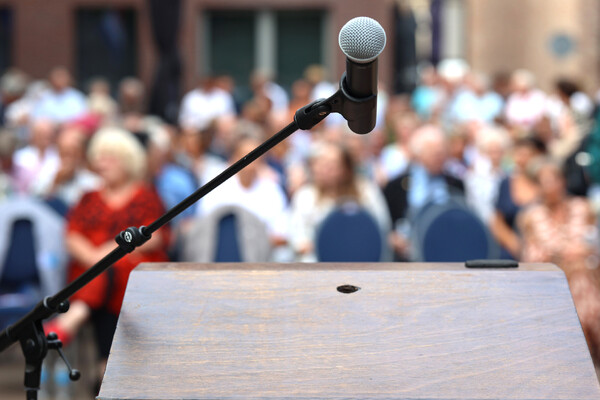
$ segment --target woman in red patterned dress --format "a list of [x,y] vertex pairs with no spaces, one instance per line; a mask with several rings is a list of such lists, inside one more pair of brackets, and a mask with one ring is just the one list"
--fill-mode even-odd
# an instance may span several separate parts
[[[71,282],[116,247],[115,236],[127,227],[148,225],[164,213],[162,204],[154,189],[144,183],[147,163],[144,149],[131,133],[115,128],[104,128],[92,138],[88,153],[89,163],[102,180],[101,189],[85,194],[77,205],[67,214],[67,250],[71,258],[68,278]],[[76,333],[83,323],[90,318],[93,323],[101,360],[107,358],[130,272],[142,261],[167,261],[168,232],[163,228],[153,234],[152,239],[116,263],[73,296],[70,311],[48,324],[47,331],[55,330],[64,340]]]

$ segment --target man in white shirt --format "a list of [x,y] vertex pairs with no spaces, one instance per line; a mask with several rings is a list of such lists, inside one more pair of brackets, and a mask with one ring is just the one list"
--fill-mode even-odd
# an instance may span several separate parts
[[216,119],[222,117],[235,115],[235,104],[232,95],[226,91],[216,86],[214,78],[205,78],[199,87],[187,93],[182,100],[179,117],[179,124],[183,127],[203,130],[208,127],[211,122]]
[[25,193],[40,196],[45,196],[49,191],[53,183],[54,177],[60,166],[60,160],[58,152],[55,145],[55,138],[56,130],[55,126],[51,121],[45,120],[38,120],[32,124],[30,144],[16,152],[13,157],[13,164],[15,172],[16,191],[20,193]]
[[50,89],[43,94],[33,109],[32,116],[34,120],[45,119],[60,124],[71,121],[81,116],[87,112],[87,106],[86,97],[79,91],[71,87],[71,76],[68,70],[63,67],[57,67],[52,70],[49,77]]
[[525,70],[516,70],[511,78],[514,92],[509,96],[506,105],[505,112],[507,121],[512,125],[527,129],[532,128],[545,115],[547,106],[547,98],[544,92],[534,87],[535,81],[533,74]]
[[[271,239],[272,245],[276,246],[285,243],[287,236],[288,223],[287,200],[284,191],[276,181],[261,175],[260,171],[264,167],[260,159],[248,166],[203,198],[198,204],[197,213],[203,216],[223,206],[238,206],[247,210],[255,215],[266,225]],[[258,146],[260,142],[254,138],[244,137],[237,140],[236,147],[231,158],[232,162],[237,161]]]

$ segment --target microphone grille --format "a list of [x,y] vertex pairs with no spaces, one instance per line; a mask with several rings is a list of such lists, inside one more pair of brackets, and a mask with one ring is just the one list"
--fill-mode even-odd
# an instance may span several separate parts
[[356,17],[347,22],[340,31],[339,36],[339,45],[343,53],[351,60],[358,63],[367,63],[373,61],[380,55],[384,48],[386,43],[386,35],[384,30],[380,24],[374,19],[367,17]]

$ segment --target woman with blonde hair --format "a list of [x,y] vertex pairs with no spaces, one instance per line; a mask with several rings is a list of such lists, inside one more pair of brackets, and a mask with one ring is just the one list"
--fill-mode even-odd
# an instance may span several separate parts
[[[95,134],[89,145],[88,156],[91,167],[101,177],[101,187],[97,190],[86,193],[67,215],[66,246],[71,260],[68,277],[71,282],[116,247],[115,236],[129,226],[147,225],[163,214],[163,206],[155,190],[144,183],[147,163],[145,151],[142,146],[132,134],[119,128],[104,128]],[[130,271],[142,261],[167,261],[167,231],[164,229],[155,233],[151,240],[115,264],[72,297],[71,310],[52,321],[46,327],[46,332],[55,331],[64,342],[74,335],[85,321],[90,319],[94,327],[100,357],[104,362],[108,355]]]

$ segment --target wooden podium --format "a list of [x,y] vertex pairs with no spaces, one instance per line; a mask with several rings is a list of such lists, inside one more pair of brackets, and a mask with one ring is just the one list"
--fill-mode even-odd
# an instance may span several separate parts
[[[600,389],[564,274],[557,268],[547,264],[528,264],[512,270],[468,270],[461,264],[203,264],[142,264],[131,274],[99,399],[389,399],[483,400],[600,399]],[[354,293],[341,293],[336,289],[343,284],[361,288]]]

